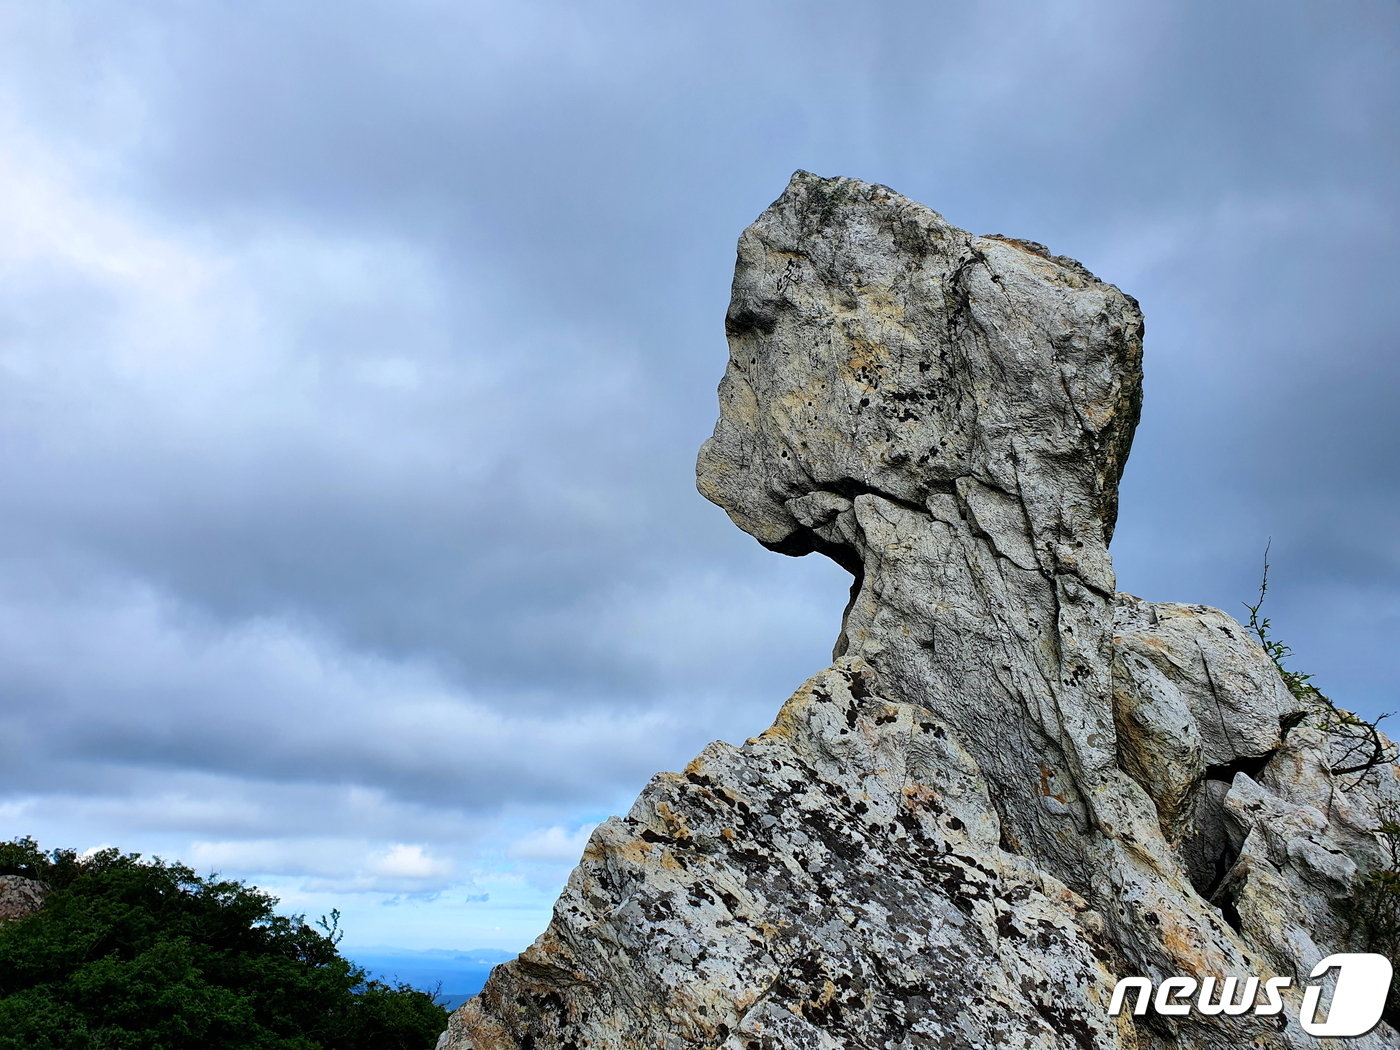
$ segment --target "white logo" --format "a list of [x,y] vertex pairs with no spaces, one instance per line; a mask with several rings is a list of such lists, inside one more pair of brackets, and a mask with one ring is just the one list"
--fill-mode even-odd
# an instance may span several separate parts
[[[1146,1014],[1149,1004],[1161,1015],[1186,1015],[1194,1011],[1203,1015],[1278,1014],[1283,1010],[1282,989],[1292,986],[1292,978],[1272,977],[1263,982],[1263,1003],[1256,1003],[1261,983],[1258,977],[1197,978],[1176,976],[1165,978],[1153,990],[1153,981],[1144,977],[1123,977],[1114,987],[1109,1010],[1110,1016],[1120,1015],[1130,991],[1138,993],[1131,1012],[1135,1015]],[[1319,1001],[1324,990],[1321,983],[1308,984],[1303,990],[1303,1005],[1298,1019],[1305,1032],[1313,1036],[1354,1037],[1370,1031],[1381,1018],[1393,973],[1391,961],[1383,955],[1368,953],[1337,953],[1324,958],[1309,974],[1314,980],[1335,969],[1338,974],[1324,1020],[1319,1020]]]

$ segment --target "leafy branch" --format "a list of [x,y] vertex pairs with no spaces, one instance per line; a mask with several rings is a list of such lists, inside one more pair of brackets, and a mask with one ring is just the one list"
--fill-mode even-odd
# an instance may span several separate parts
[[344,931],[339,928],[341,914],[339,909],[333,908],[330,913],[329,919],[324,914],[316,921],[316,926],[323,931],[323,936],[334,946],[338,946],[344,935]]
[[1378,723],[1389,715],[1382,714],[1374,721],[1368,721],[1339,707],[1310,681],[1314,676],[1290,669],[1284,662],[1294,654],[1292,648],[1273,636],[1271,618],[1260,616],[1268,590],[1270,540],[1266,545],[1259,595],[1254,603],[1244,603],[1249,612],[1248,627],[1274,664],[1291,694],[1299,701],[1322,706],[1324,714],[1321,727],[1340,742],[1341,754],[1330,770],[1336,776],[1360,773],[1359,781],[1372,769],[1396,759],[1396,750],[1380,733]]

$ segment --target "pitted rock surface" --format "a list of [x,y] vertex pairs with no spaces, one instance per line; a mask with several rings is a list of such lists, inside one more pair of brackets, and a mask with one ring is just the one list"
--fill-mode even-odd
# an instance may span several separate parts
[[0,876],[0,924],[25,918],[37,912],[41,909],[49,891],[45,884],[37,880],[14,875]]
[[[741,238],[727,329],[730,351],[715,434],[699,452],[698,488],[766,547],[788,554],[826,553],[855,576],[832,666],[801,687],[766,733],[740,748],[714,743],[683,773],[655,777],[628,815],[598,828],[541,938],[453,1016],[442,1050],[878,1048],[1300,1047],[1322,1045],[1298,1027],[1299,990],[1323,956],[1356,949],[1342,904],[1359,874],[1384,862],[1374,829],[1400,796],[1393,764],[1342,777],[1324,704],[1295,698],[1249,631],[1219,611],[1117,595],[1108,551],[1122,474],[1141,401],[1141,316],[1133,299],[1036,243],[971,235],[883,186],[801,173]],[[1293,976],[1282,1016],[1108,1016],[1108,997],[1118,976]],[[1350,1047],[1397,1046],[1384,1023]]]

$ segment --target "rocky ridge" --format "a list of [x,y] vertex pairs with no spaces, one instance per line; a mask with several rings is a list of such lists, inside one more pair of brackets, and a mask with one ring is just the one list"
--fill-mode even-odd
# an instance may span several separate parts
[[[1339,776],[1345,741],[1328,728],[1331,707],[1291,691],[1249,631],[1220,611],[1117,594],[1108,547],[1117,510],[1117,488],[1140,409],[1142,320],[1134,299],[1032,241],[973,236],[886,187],[798,172],[782,196],[741,236],[727,329],[730,351],[716,430],[699,454],[698,488],[766,547],[787,554],[825,553],[855,577],[831,666],[801,686],[768,730],[739,748],[713,743],[682,772],[657,775],[627,815],[597,828],[542,937],[453,1016],[441,1050],[901,1048],[1296,1047],[1323,1045],[1298,1026],[1299,992],[1319,959],[1357,946],[1342,904],[1362,872],[1386,862],[1374,828],[1400,804],[1400,783],[1390,762]],[[1281,1014],[1108,1016],[1109,995],[1119,976],[1292,976]],[[1350,1047],[1397,1046],[1397,1034],[1383,1023]]]

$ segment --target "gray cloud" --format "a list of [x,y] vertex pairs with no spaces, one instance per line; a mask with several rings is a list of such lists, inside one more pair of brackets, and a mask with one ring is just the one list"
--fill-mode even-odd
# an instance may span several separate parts
[[431,842],[459,873],[519,842],[556,842],[625,803],[654,769],[681,766],[707,739],[756,733],[791,689],[825,662],[845,595],[841,570],[764,553],[693,493],[692,456],[711,425],[734,240],[798,167],[883,181],[976,231],[1032,237],[1081,260],[1143,301],[1148,327],[1146,413],[1128,470],[1115,550],[1121,587],[1154,599],[1209,602],[1239,613],[1272,536],[1274,623],[1324,689],[1370,715],[1394,706],[1400,558],[1396,328],[1396,8],[1368,1],[1337,11],[1259,3],[885,4],[857,19],[842,5],[422,4],[50,7],[10,11],[0,41],[0,125],[10,146],[0,164],[0,483],[9,498],[0,531],[0,812],[16,831],[193,845],[289,874],[296,841],[327,854],[315,872]]

